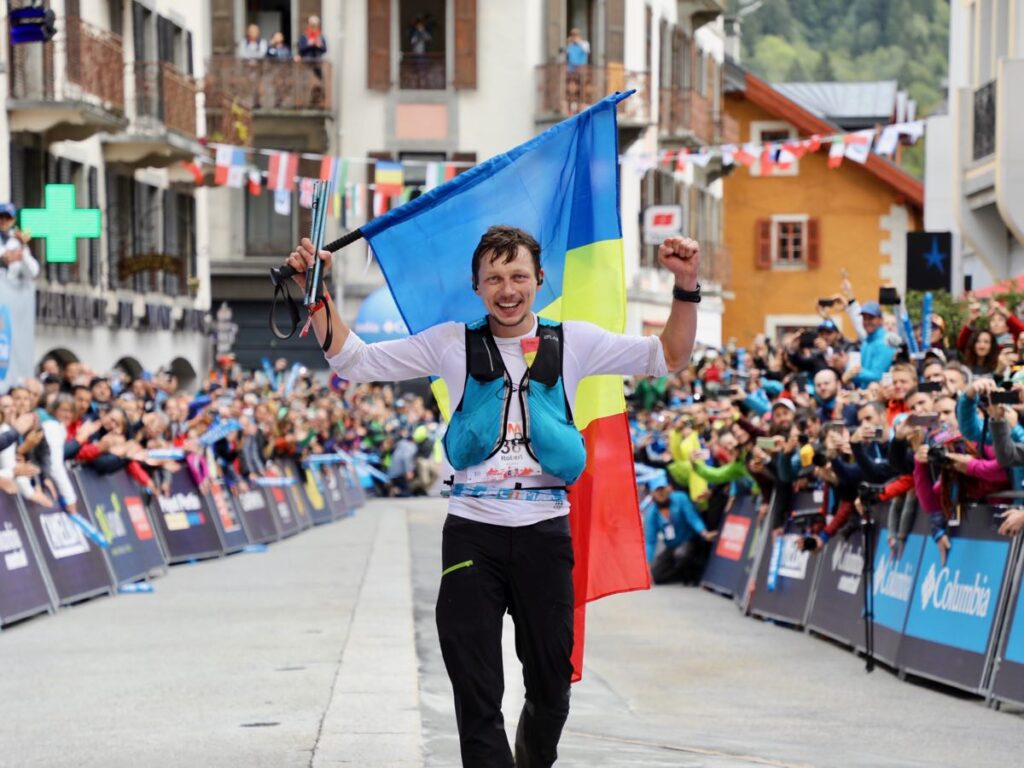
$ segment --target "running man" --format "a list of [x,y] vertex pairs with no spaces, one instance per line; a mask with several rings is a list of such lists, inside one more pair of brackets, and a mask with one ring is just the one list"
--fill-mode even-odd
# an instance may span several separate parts
[[[334,337],[325,357],[333,371],[354,382],[394,381],[431,376],[444,377],[455,408],[443,443],[455,472],[442,541],[442,568],[436,615],[441,651],[453,687],[463,766],[474,768],[537,768],[555,763],[559,738],[569,710],[573,624],[573,557],[565,487],[581,475],[586,459],[583,441],[571,418],[578,383],[587,376],[603,374],[661,377],[688,364],[697,325],[699,245],[689,238],[669,238],[659,247],[659,261],[676,276],[671,312],[660,337],[617,335],[585,321],[550,322],[534,314],[533,303],[544,278],[538,242],[528,233],[510,226],[492,226],[482,237],[473,255],[471,281],[488,314],[476,323],[442,323],[407,338],[368,345],[350,330],[327,298]],[[523,666],[526,700],[520,716],[513,755],[505,735],[502,712],[503,682],[501,636],[505,611],[514,618],[516,652]],[[304,290],[304,271],[314,263],[313,244],[305,238],[287,260],[298,273],[293,279]],[[317,311],[312,324],[322,345],[327,329],[326,312]],[[326,272],[332,254],[321,250]]]

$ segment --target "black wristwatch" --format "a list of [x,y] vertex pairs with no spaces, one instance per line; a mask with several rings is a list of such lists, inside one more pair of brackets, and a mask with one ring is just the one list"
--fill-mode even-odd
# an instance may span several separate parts
[[673,300],[695,303],[700,303],[701,299],[701,286],[698,282],[696,289],[692,291],[686,290],[677,286],[674,286],[673,291]]

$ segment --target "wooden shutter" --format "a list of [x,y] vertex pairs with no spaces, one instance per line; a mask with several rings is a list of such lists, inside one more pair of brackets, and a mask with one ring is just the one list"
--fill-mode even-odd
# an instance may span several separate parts
[[820,267],[819,223],[819,219],[812,218],[807,221],[805,235],[806,241],[807,267],[815,269]]
[[[454,162],[476,164],[477,160],[477,154],[474,152],[453,152],[450,159]],[[457,175],[468,170],[472,166],[459,166],[455,169]]]
[[758,219],[755,223],[756,227],[755,240],[755,267],[758,269],[770,269],[772,265],[772,223],[770,219]]
[[[96,238],[87,239],[88,259],[88,281],[91,286],[96,287],[100,285],[101,276],[100,251],[100,240]],[[98,189],[98,170],[94,167],[88,167],[87,174],[87,208],[99,208]]]
[[546,62],[557,62],[560,54],[564,47],[567,35],[566,4],[563,0],[547,0],[545,10],[545,32]]
[[606,0],[605,9],[605,62],[621,64],[624,60],[625,16],[625,0]]
[[214,56],[234,56],[236,44],[234,22],[234,0],[210,0],[212,28],[211,33],[211,51]]
[[133,9],[133,31],[134,53],[134,60],[138,62],[147,60],[145,25],[147,13],[146,9],[138,2],[134,2],[132,7]]
[[191,31],[187,31],[185,35],[186,72],[190,77],[195,75],[194,64],[193,36]]
[[367,0],[368,33],[367,38],[368,59],[367,64],[367,86],[370,90],[389,91],[391,84],[391,63],[390,46],[391,4],[390,0]]
[[475,89],[477,85],[477,4],[476,0],[455,0],[454,4],[455,40],[454,85],[456,89]]

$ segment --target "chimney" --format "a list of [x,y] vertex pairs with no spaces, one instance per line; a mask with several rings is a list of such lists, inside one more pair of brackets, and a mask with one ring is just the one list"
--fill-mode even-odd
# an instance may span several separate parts
[[741,21],[739,16],[728,16],[724,18],[724,28],[725,34],[724,47],[724,51],[726,59],[732,59],[735,63],[739,64],[741,59]]

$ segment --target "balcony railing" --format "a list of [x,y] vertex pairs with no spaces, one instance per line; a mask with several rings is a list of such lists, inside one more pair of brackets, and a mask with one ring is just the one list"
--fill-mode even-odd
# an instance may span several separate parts
[[689,133],[690,123],[690,101],[687,97],[687,92],[678,88],[661,88],[659,94],[659,134],[664,137],[681,137]]
[[403,53],[399,65],[399,81],[401,89],[412,90],[444,90],[446,86],[446,54],[442,52],[421,54]]
[[196,116],[196,96],[199,89],[195,79],[186,75],[167,62],[135,62],[132,66],[134,74],[136,118],[148,118],[162,123],[169,129],[186,136],[195,138],[197,133]]
[[715,140],[715,123],[711,99],[702,95],[696,89],[690,89],[687,94],[690,101],[690,114],[692,131],[697,141],[702,144],[713,144]]
[[[14,99],[56,102],[75,101],[86,102],[118,114],[124,113],[124,53],[120,36],[94,26],[73,15],[64,18],[64,33],[53,44],[11,46],[10,97]],[[63,61],[63,73],[59,72],[58,61]]]
[[740,141],[740,130],[738,120],[724,112],[720,112],[716,124],[718,132],[718,143],[729,144],[738,144]]
[[701,243],[700,280],[707,283],[714,283],[723,288],[727,287],[731,278],[731,253],[729,249],[719,243],[709,241]]
[[644,124],[650,122],[650,73],[626,70],[614,63],[605,67],[581,66],[569,71],[564,61],[537,66],[537,117],[546,119],[568,117],[579,113],[614,91],[636,89],[636,93],[619,104],[619,123]]
[[697,90],[690,88],[662,88],[659,94],[659,134],[664,138],[691,139],[697,144],[714,144],[718,138],[723,141],[725,124],[721,113],[717,114],[713,112],[711,99],[700,94]]
[[975,90],[973,100],[973,159],[978,160],[995,153],[996,92],[996,83],[993,81]]
[[208,61],[205,88],[208,102],[218,104],[225,100],[239,104],[243,108],[257,112],[264,111],[331,111],[331,63],[327,61],[285,61],[273,59],[249,60],[226,56],[215,56]]

